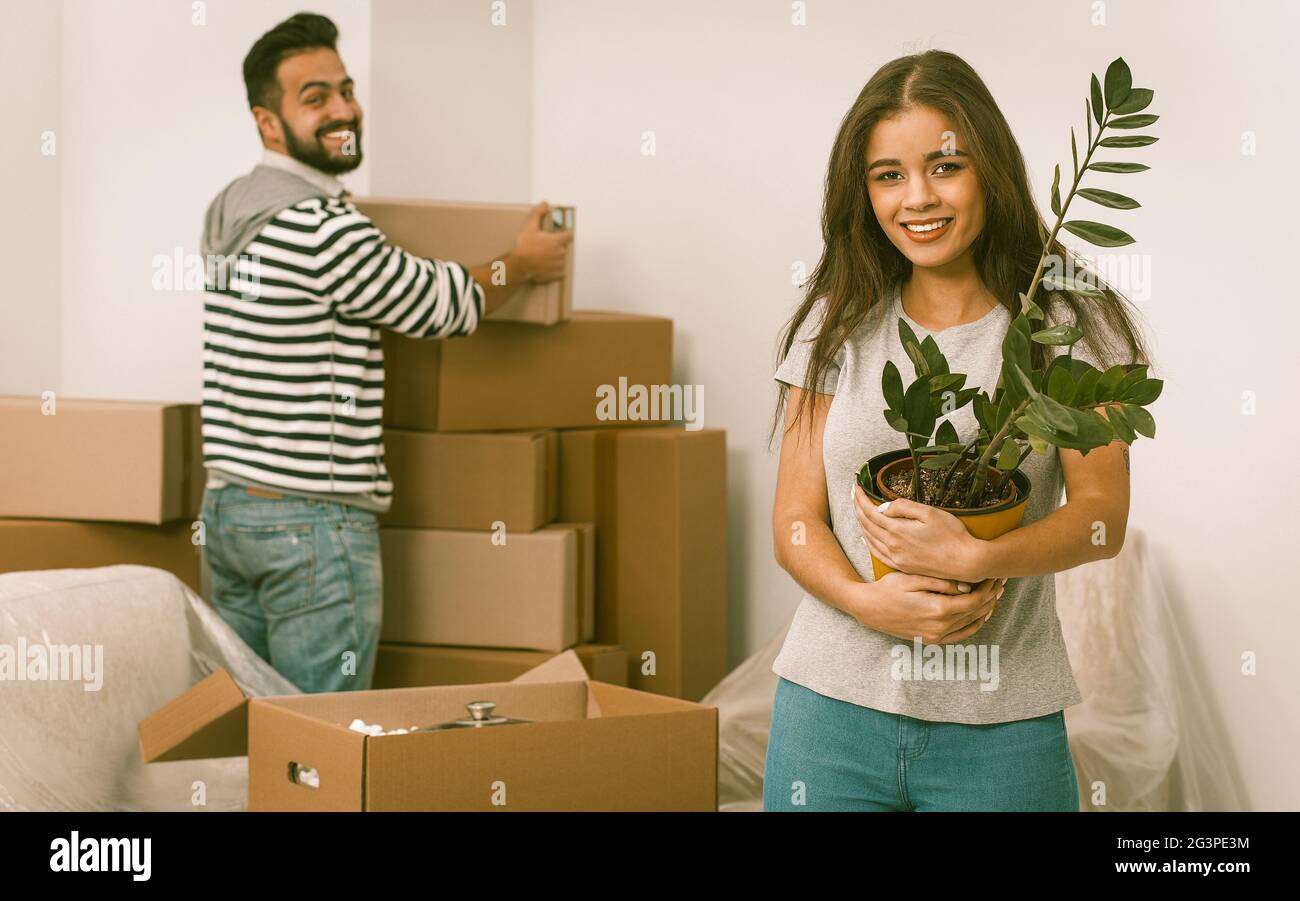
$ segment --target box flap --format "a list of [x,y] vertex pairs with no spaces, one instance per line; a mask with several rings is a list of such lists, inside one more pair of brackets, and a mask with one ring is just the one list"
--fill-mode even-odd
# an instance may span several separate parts
[[573,649],[567,649],[511,680],[513,682],[543,682],[586,681],[589,676]]
[[138,723],[139,743],[142,758],[146,763],[180,760],[243,756],[247,754],[248,733],[247,698],[226,670],[220,669],[200,681],[187,691]]
[[[557,682],[580,681],[588,682],[589,678],[585,668],[575,652],[570,648],[510,680],[514,682]],[[601,708],[589,683],[587,689],[587,719],[601,717]]]

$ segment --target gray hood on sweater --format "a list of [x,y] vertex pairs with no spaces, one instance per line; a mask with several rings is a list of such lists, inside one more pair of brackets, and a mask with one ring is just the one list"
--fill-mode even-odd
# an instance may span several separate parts
[[259,164],[250,173],[235,180],[216,197],[207,210],[201,244],[201,252],[205,260],[212,260],[216,257],[230,257],[239,254],[264,226],[282,210],[308,199],[326,196],[319,187],[290,172]]

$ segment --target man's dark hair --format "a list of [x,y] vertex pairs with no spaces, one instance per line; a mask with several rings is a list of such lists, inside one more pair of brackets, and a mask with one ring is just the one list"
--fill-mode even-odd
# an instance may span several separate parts
[[315,49],[337,50],[338,29],[329,18],[317,14],[299,13],[283,21],[267,32],[253,45],[243,63],[243,72],[250,109],[255,106],[262,106],[279,112],[282,99],[282,91],[276,75],[279,63],[288,56]]

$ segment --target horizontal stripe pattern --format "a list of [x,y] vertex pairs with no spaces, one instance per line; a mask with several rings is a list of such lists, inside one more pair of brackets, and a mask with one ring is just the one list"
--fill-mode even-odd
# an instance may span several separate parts
[[208,281],[204,309],[202,426],[206,468],[294,492],[363,494],[384,505],[390,504],[393,486],[385,465],[382,426],[384,374],[380,328],[386,328],[415,338],[434,339],[471,334],[483,315],[483,292],[462,264],[418,257],[390,244],[380,230],[347,200],[319,197],[296,204],[276,215],[242,251],[223,280]]

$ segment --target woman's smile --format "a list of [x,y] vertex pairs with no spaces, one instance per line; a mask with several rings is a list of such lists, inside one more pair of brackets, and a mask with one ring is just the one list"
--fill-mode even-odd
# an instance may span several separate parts
[[915,220],[902,224],[903,231],[913,241],[919,243],[928,243],[938,240],[947,233],[948,226],[953,221],[953,217],[925,220]]

